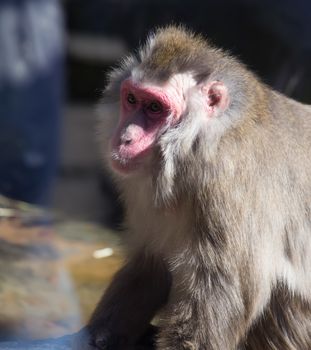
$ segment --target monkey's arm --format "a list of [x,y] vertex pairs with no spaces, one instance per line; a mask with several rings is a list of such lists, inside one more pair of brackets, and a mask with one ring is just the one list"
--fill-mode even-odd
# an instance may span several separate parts
[[141,252],[133,257],[116,275],[98,305],[89,323],[88,328],[91,334],[92,339],[98,348],[109,349],[124,349],[125,344],[134,344],[145,331],[156,312],[166,302],[170,287],[170,276],[163,261],[145,253]]

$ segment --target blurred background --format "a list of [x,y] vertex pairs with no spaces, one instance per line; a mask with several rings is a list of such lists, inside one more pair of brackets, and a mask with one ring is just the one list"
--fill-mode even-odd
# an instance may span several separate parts
[[[12,281],[7,268],[0,272],[2,284],[10,287],[0,289],[0,302],[10,306],[0,313],[0,340],[16,336],[35,337],[57,335],[77,329],[84,323],[95,304],[102,289],[122,260],[122,252],[118,252],[118,226],[122,218],[122,209],[117,200],[117,195],[108,177],[103,170],[94,136],[96,125],[95,106],[105,85],[105,73],[125,55],[142,43],[149,31],[158,26],[181,23],[210,38],[212,42],[237,56],[271,86],[289,96],[311,104],[311,1],[305,0],[127,0],[0,0],[0,192],[2,200],[0,207],[0,248],[4,265],[11,264],[10,274],[16,275],[20,266],[15,261],[29,261],[32,267],[38,260],[49,263],[51,274],[47,276],[30,268],[25,272],[37,279],[28,281],[29,287],[21,286],[18,277]],[[32,288],[38,279],[44,283],[47,291],[54,282],[55,297],[52,306],[74,303],[71,316],[65,322],[61,311],[56,315],[48,307],[46,292],[34,298]],[[21,307],[12,315],[12,305],[16,306],[17,299]],[[110,258],[96,265],[93,259]],[[42,208],[38,212],[23,202]],[[54,319],[41,328],[43,320]],[[32,326],[25,327],[30,318]],[[68,299],[59,301],[66,294]],[[72,295],[77,295],[75,304]]]

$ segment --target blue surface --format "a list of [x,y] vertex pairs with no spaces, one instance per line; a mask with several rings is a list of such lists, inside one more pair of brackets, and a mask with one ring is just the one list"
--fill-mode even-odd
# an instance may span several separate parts
[[8,0],[0,2],[0,193],[13,198],[39,204],[48,204],[49,194],[58,163],[59,131],[61,110],[63,98],[63,29],[62,16],[58,2],[54,0]]

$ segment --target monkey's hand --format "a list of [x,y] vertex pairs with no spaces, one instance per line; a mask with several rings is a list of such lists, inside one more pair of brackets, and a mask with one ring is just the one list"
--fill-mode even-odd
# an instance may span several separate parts
[[74,337],[72,343],[72,350],[111,350],[122,349],[126,348],[126,341],[122,337],[118,337],[112,334],[109,330],[104,328],[102,329],[92,329],[88,327],[85,327],[78,332]]
[[146,331],[142,336],[137,342],[136,344],[129,344],[125,338],[113,335],[110,331],[106,330],[99,331],[98,333],[92,332],[86,327],[76,334],[73,340],[72,346],[72,350],[115,350],[119,349],[126,350],[151,350],[155,349],[155,337],[158,331],[157,327],[150,324]]

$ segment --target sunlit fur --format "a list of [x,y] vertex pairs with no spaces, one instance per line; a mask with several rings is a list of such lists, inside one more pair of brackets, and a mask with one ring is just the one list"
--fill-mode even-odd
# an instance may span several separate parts
[[[110,76],[101,107],[101,123],[99,135],[108,163],[111,156],[108,142],[118,122],[119,112],[119,91],[121,82],[130,76],[137,81],[161,85],[181,73],[191,86],[185,96],[187,108],[179,123],[171,128],[169,122],[161,129],[152,155],[141,170],[128,176],[114,175],[127,211],[125,225],[129,231],[128,244],[131,258],[141,251],[164,262],[173,279],[168,303],[161,313],[161,330],[158,341],[158,350],[189,349],[310,350],[311,342],[311,108],[275,92],[263,84],[238,61],[183,29],[171,27],[158,31],[149,38],[137,57],[128,57]],[[207,118],[202,95],[196,86],[219,80],[227,87],[230,99],[229,107],[214,118]],[[180,45],[172,51],[170,43],[178,40],[194,50],[183,51]],[[163,55],[168,71],[152,69]],[[111,295],[123,287],[121,279],[117,277],[111,288]],[[96,313],[97,324],[101,318],[99,309],[107,304],[104,297]],[[157,56],[154,49],[160,45],[162,51]],[[174,64],[175,52],[182,54]]]

